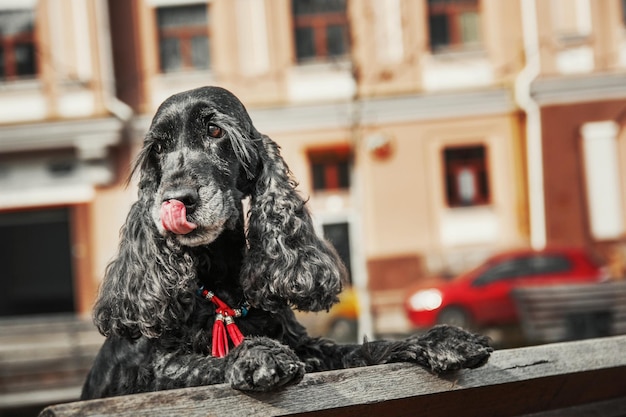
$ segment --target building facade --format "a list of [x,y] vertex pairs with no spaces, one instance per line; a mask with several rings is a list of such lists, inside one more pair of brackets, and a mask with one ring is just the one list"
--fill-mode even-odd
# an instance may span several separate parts
[[[116,251],[119,229],[135,196],[134,181],[126,188],[125,177],[157,106],[171,94],[207,84],[229,88],[245,103],[257,128],[277,141],[314,213],[320,231],[333,242],[348,265],[355,285],[372,290],[400,290],[430,274],[460,271],[492,252],[512,247],[574,244],[613,253],[621,244],[626,215],[624,112],[626,105],[626,33],[623,1],[447,0],[93,0],[85,1],[42,0],[30,3],[6,1],[6,13],[0,8],[3,48],[0,130],[0,219],[18,235],[32,224],[31,213],[65,212],[66,249],[74,310],[86,314],[107,263]],[[15,50],[14,10],[30,14],[33,56],[24,73],[6,51]],[[12,289],[19,276],[2,277]],[[69,189],[58,193],[53,185]]]
[[121,160],[115,150],[123,141],[124,124],[131,118],[132,110],[115,97],[107,4],[101,1],[26,1],[0,1],[0,233],[3,237],[0,259],[4,267],[0,277],[0,316],[70,312],[88,313],[97,284],[93,271],[96,254],[101,251],[96,202],[105,191],[116,184]]

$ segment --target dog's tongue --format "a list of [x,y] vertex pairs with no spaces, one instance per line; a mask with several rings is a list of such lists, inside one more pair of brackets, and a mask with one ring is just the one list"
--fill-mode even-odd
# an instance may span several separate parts
[[177,234],[187,234],[197,228],[197,225],[188,221],[186,217],[186,210],[185,206],[181,201],[173,199],[166,201],[162,204],[160,214],[163,227],[167,230]]

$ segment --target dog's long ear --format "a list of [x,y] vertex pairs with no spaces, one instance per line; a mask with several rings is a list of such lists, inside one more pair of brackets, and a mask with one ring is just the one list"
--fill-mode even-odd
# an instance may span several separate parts
[[248,231],[248,250],[241,273],[243,287],[250,302],[255,306],[271,311],[275,311],[288,305],[307,311],[317,311],[330,308],[337,300],[346,273],[345,268],[333,248],[325,241],[316,235],[312,220],[304,201],[295,190],[296,185],[285,162],[280,154],[278,145],[266,136],[262,136],[260,150],[262,167],[255,183],[252,195]]
[[188,287],[195,274],[194,259],[179,250],[173,250],[150,224],[151,220],[149,209],[151,202],[148,198],[154,193],[150,191],[151,181],[145,180],[145,174],[140,185],[140,199],[132,206],[122,230],[118,254],[107,267],[98,298],[94,307],[94,322],[102,334],[136,338],[143,334],[148,337],[157,337],[167,331],[176,331],[175,324],[186,321],[193,307],[194,298]]

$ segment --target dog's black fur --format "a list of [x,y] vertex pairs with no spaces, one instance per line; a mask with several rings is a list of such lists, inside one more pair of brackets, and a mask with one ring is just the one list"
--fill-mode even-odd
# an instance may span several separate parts
[[[109,264],[94,311],[96,325],[107,338],[85,382],[81,398],[85,399],[226,382],[238,390],[269,391],[297,382],[308,372],[403,361],[416,363],[436,373],[483,365],[491,353],[487,338],[442,325],[419,337],[415,336],[401,341],[376,341],[360,344],[339,344],[323,338],[311,338],[296,320],[292,308],[309,311],[328,310],[337,300],[345,270],[332,247],[316,236],[311,218],[275,142],[256,130],[245,108],[233,94],[218,87],[205,87],[173,95],[160,106],[152,122],[134,170],[140,172],[139,197],[131,209],[122,232],[118,256]],[[246,340],[223,358],[211,357],[210,348],[215,312],[214,304],[195,295],[198,280],[233,307],[247,299],[252,306],[248,315],[236,320]],[[164,227],[160,212],[163,202],[172,199],[184,202],[188,221],[198,226],[190,233],[176,234]],[[250,213],[245,226],[242,199],[250,197]]]

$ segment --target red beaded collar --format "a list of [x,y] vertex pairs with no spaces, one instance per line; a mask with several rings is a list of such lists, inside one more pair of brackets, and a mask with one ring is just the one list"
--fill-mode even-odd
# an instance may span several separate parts
[[212,334],[212,356],[220,358],[224,357],[229,351],[229,337],[235,347],[242,343],[244,337],[235,322],[235,318],[240,317],[245,317],[248,313],[250,306],[246,300],[239,308],[232,308],[219,298],[211,291],[204,288],[204,285],[200,284],[197,293],[199,296],[212,302],[216,307],[216,314]]

